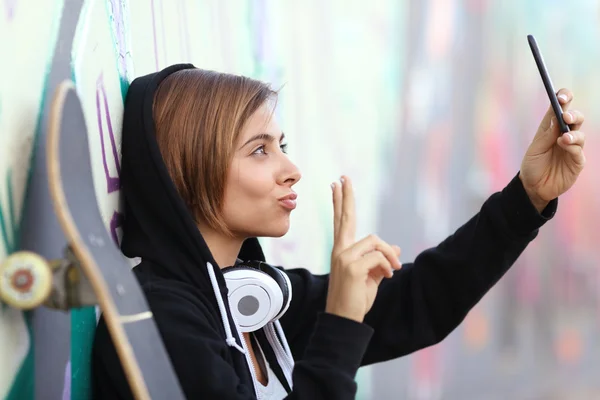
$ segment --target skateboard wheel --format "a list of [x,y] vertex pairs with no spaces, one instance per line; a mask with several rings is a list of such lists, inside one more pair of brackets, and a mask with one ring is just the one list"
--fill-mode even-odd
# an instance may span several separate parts
[[6,258],[0,266],[0,299],[6,303],[18,309],[31,309],[43,304],[45,300],[49,297],[52,287],[52,273],[49,265],[44,258],[34,253],[26,251],[21,251],[12,254]]

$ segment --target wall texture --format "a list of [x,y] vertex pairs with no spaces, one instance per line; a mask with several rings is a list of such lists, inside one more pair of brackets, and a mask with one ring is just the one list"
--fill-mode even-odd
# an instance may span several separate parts
[[[422,249],[437,244],[469,218],[493,191],[501,189],[518,171],[520,160],[548,104],[526,41],[527,33],[536,35],[557,88],[567,86],[575,92],[575,105],[586,114],[588,167],[575,188],[560,200],[559,212],[501,282],[486,296],[454,333],[441,344],[404,358],[359,371],[359,398],[464,399],[528,399],[597,398],[599,357],[600,273],[595,228],[600,221],[599,144],[594,134],[600,126],[600,76],[596,71],[600,60],[599,3],[593,0],[554,1],[432,0],[317,1],[245,0],[228,1],[206,0],[1,0],[0,13],[0,259],[18,248],[32,249],[47,257],[60,257],[64,240],[49,203],[44,156],[49,100],[61,79],[74,80],[86,113],[98,202],[104,221],[116,242],[120,237],[119,178],[120,166],[120,131],[124,97],[131,79],[177,62],[191,62],[200,67],[254,76],[282,88],[277,115],[289,139],[290,154],[304,173],[298,187],[301,202],[293,217],[291,231],[282,239],[262,241],[271,262],[289,267],[304,266],[316,273],[327,272],[332,238],[329,183],[345,172],[354,178],[356,188],[360,237],[373,232],[403,248],[403,261],[411,261]],[[94,308],[62,313],[43,309],[24,314],[0,304],[0,399],[87,399],[89,391],[89,346],[96,318]]]

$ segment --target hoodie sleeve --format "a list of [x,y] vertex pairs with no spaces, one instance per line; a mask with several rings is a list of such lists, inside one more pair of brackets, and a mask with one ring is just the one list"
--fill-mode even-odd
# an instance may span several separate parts
[[[205,312],[183,296],[165,291],[153,291],[148,298],[160,331],[186,398],[193,399],[256,399],[253,386],[242,383],[234,367],[230,353],[239,351],[228,347],[224,338],[214,327],[220,323],[205,316]],[[287,399],[355,399],[357,386],[354,379],[372,334],[372,329],[366,325],[321,312],[317,318],[304,359],[296,362],[292,375],[293,390]],[[105,327],[99,326],[95,348],[95,391],[97,399],[131,399],[131,392]]]
[[[366,365],[400,357],[440,342],[461,323],[468,313],[513,264],[531,240],[535,238],[540,227],[555,214],[558,199],[553,200],[541,214],[532,205],[517,175],[502,191],[494,194],[484,203],[479,213],[436,247],[424,251],[417,256],[413,263],[403,263],[403,268],[395,272],[393,277],[382,282],[373,306],[365,317],[364,323],[372,327],[374,333],[362,363]],[[298,315],[309,316],[325,307],[328,275],[314,276],[303,270],[289,270],[290,279],[294,285],[294,300],[281,322],[295,357],[300,356],[307,341],[306,333],[314,319],[307,317],[297,318]]]

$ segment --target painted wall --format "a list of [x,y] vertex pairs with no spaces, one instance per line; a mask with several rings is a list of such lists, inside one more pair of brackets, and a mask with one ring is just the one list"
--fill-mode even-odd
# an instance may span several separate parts
[[[595,372],[600,365],[597,341],[600,316],[600,253],[596,248],[594,229],[599,222],[600,187],[597,183],[600,147],[593,133],[598,130],[600,75],[596,71],[600,59],[599,2],[572,0],[567,7],[559,1],[406,0],[334,1],[103,0],[5,0],[0,3],[0,226],[0,258],[18,248],[34,249],[47,257],[59,257],[64,241],[48,201],[44,152],[49,100],[60,79],[73,79],[82,100],[88,125],[98,203],[106,225],[117,242],[120,236],[119,181],[121,119],[126,88],[133,78],[178,62],[191,62],[200,67],[254,76],[282,88],[277,115],[289,138],[290,154],[304,173],[298,188],[302,202],[293,215],[291,232],[282,239],[263,241],[271,263],[307,267],[316,273],[327,272],[332,231],[329,184],[343,172],[352,176],[356,186],[360,236],[373,232],[403,248],[403,261],[409,261],[425,248],[436,244],[474,213],[489,194],[502,188],[518,170],[520,159],[548,104],[525,38],[528,33],[536,34],[556,86],[569,86],[576,94],[576,104],[586,115],[588,166],[577,187],[560,201],[559,212],[515,266],[444,343],[408,357],[359,371],[359,398],[478,399],[546,397],[548,392],[566,398],[600,389]],[[25,314],[0,306],[0,398],[86,399],[88,391],[88,348],[95,320],[94,308],[65,313],[43,310]]]

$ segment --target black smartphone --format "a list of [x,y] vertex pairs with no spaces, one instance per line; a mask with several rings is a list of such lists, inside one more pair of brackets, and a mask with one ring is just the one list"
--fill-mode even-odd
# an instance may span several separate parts
[[539,48],[533,35],[528,35],[527,37],[531,50],[539,71],[551,104],[559,124],[561,134],[569,132],[570,128],[565,122],[562,116],[562,110],[548,73]]

